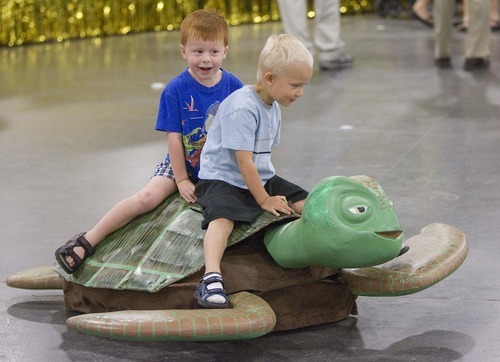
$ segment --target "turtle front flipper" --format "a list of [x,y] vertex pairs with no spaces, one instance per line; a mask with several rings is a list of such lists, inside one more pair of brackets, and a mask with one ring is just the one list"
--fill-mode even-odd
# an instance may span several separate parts
[[32,268],[17,273],[11,276],[6,279],[6,284],[11,287],[25,289],[63,289],[63,278],[56,272],[55,272],[51,266],[44,266],[42,267]]
[[454,272],[464,261],[468,253],[468,243],[463,232],[452,226],[434,223],[422,228],[421,233],[409,239],[404,243],[410,247],[407,253],[386,263],[377,266],[354,269],[342,269],[341,274],[342,279],[349,283],[352,294],[360,296],[397,296],[415,293],[434,285]]
[[149,340],[180,341],[204,341],[245,339],[259,337],[272,331],[276,323],[276,315],[270,306],[262,298],[247,292],[239,292],[229,297],[232,308],[228,309],[162,310],[133,310],[79,315],[68,319],[66,323],[69,328],[87,334],[117,339],[145,341]]

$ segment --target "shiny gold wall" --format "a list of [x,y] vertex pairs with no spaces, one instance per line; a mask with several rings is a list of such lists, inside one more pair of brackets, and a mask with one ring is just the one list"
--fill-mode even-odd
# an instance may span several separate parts
[[[252,22],[256,23],[279,19],[279,12],[276,0],[209,0],[203,1],[183,0],[0,0],[0,46],[13,46],[31,43],[39,43],[49,41],[62,41],[67,39],[126,34],[132,32],[157,31],[177,29],[185,15],[197,9],[205,7],[217,8],[234,25]],[[365,11],[371,11],[373,7],[373,0],[341,0],[341,12],[345,14],[359,13]]]

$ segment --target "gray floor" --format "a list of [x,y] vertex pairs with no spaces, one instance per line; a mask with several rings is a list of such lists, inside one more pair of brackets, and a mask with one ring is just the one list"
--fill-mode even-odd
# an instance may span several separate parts
[[[394,298],[358,298],[359,315],[338,323],[284,333],[274,333],[255,340],[207,343],[139,343],[101,339],[67,331],[65,324],[66,315],[61,292],[17,290],[5,286],[5,278],[19,270],[53,263],[53,250],[75,233],[90,228],[111,205],[141,188],[165,153],[165,135],[153,130],[159,93],[154,84],[166,82],[186,66],[178,51],[178,33],[154,33],[15,48],[0,48],[0,210],[0,290],[0,361],[232,360],[253,361],[500,361],[500,283],[498,261],[500,198],[497,185],[500,175],[500,34],[492,36],[492,65],[489,71],[473,73],[463,72],[463,34],[455,33],[453,70],[437,70],[433,64],[431,31],[413,20],[386,20],[373,15],[343,17],[343,35],[355,60],[355,68],[336,73],[316,73],[303,98],[285,111],[281,146],[274,152],[274,162],[280,174],[308,188],[325,176],[367,174],[378,180],[395,205],[407,238],[431,222],[454,224],[467,234],[471,252],[462,267],[443,282],[416,295]],[[245,83],[253,82],[258,54],[268,34],[281,31],[280,23],[231,28],[230,53],[223,66],[241,77]]]

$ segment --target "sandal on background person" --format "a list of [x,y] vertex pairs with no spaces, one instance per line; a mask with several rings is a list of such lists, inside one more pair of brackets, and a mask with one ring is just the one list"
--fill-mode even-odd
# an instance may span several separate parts
[[500,31],[500,20],[490,20],[490,23],[491,31],[495,32]]
[[464,21],[462,21],[458,23],[455,27],[458,31],[462,32],[466,32],[468,27],[468,24]]
[[[492,32],[495,32],[500,31],[500,20],[491,20],[490,23],[490,27]],[[456,25],[456,29],[461,32],[466,32],[468,28],[468,26],[466,22],[462,21]]]
[[427,26],[432,28],[434,25],[434,21],[432,15],[429,11],[430,4],[430,0],[416,0],[412,6],[411,11],[414,18],[422,23]]

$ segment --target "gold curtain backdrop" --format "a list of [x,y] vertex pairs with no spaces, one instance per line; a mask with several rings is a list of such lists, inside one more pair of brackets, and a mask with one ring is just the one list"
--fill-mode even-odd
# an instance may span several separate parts
[[[209,0],[203,1],[183,0],[0,0],[0,46],[15,46],[32,43],[40,43],[48,41],[63,41],[68,39],[127,34],[133,32],[158,31],[178,29],[184,16],[199,8],[216,8],[227,18],[231,25],[235,25],[279,20],[279,10],[276,0]],[[340,0],[340,10],[342,14],[354,14],[373,10],[373,0]],[[310,2],[309,17],[314,17],[312,2]]]

